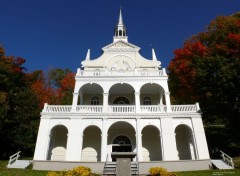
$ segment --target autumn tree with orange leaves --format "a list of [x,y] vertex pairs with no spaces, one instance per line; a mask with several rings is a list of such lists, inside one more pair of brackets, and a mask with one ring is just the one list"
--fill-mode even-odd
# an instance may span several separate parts
[[32,83],[31,87],[34,92],[38,98],[39,102],[39,107],[43,109],[44,103],[53,104],[70,105],[72,102],[73,95],[72,95],[74,87],[75,81],[74,76],[76,75],[68,69],[64,69],[58,68],[57,69],[53,69],[47,72],[47,74],[44,74],[44,72],[39,70],[29,74],[28,75]]
[[183,47],[174,51],[175,56],[168,66],[169,73],[170,87],[173,99],[177,103],[190,103],[199,102],[202,110],[205,123],[216,124],[225,124],[234,128],[240,127],[240,13],[229,16],[221,16],[212,21],[205,31],[198,34],[192,37],[185,42]]

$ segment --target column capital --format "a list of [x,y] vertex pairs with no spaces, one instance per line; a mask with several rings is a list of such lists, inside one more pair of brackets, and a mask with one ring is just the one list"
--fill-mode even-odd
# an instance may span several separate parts
[[135,92],[135,95],[140,95],[140,92]]
[[170,92],[164,92],[165,95],[170,95]]
[[103,95],[108,96],[109,95],[108,91],[106,94],[104,91]]
[[104,136],[108,137],[108,134],[105,133],[104,135],[102,132],[101,136],[103,137]]

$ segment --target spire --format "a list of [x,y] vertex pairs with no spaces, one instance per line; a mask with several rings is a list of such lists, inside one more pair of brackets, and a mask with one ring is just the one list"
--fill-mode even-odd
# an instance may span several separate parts
[[118,21],[118,23],[115,28],[114,31],[114,42],[118,40],[123,40],[127,42],[128,42],[127,39],[127,33],[126,28],[123,22],[122,14],[122,10],[120,9]]
[[87,54],[85,60],[90,60],[90,49],[88,49]]
[[120,7],[119,19],[118,22],[118,27],[120,25],[124,25],[123,22],[122,14],[121,9]]
[[157,59],[154,48],[152,48],[152,60],[155,60],[156,62]]

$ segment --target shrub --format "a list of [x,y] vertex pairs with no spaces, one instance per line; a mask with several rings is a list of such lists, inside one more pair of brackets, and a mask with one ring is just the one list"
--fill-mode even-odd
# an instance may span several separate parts
[[93,176],[98,174],[96,174],[91,172],[91,169],[87,167],[81,166],[77,166],[79,167],[76,167],[71,170],[66,171],[54,172],[50,172],[49,171],[48,176]]
[[149,172],[151,176],[176,176],[176,174],[168,172],[167,169],[160,167],[153,167],[149,169]]

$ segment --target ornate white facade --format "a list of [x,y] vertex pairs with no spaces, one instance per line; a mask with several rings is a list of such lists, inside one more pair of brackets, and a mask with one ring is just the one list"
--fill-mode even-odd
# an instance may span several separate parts
[[111,154],[112,151],[133,151],[137,153],[137,157],[133,159],[141,162],[164,161],[193,160],[209,160],[209,155],[200,110],[198,103],[191,105],[171,105],[168,84],[168,77],[164,68],[161,68],[161,63],[157,58],[153,49],[151,60],[143,58],[139,52],[140,48],[128,42],[126,27],[123,23],[121,11],[120,12],[118,23],[114,31],[113,43],[102,48],[103,54],[97,59],[90,59],[90,50],[88,50],[86,58],[82,63],[82,68],[78,68],[75,79],[76,81],[73,97],[73,104],[68,106],[54,105],[46,104],[41,114],[41,119],[34,156],[34,161],[55,161],[78,162],[99,162],[112,161]]

